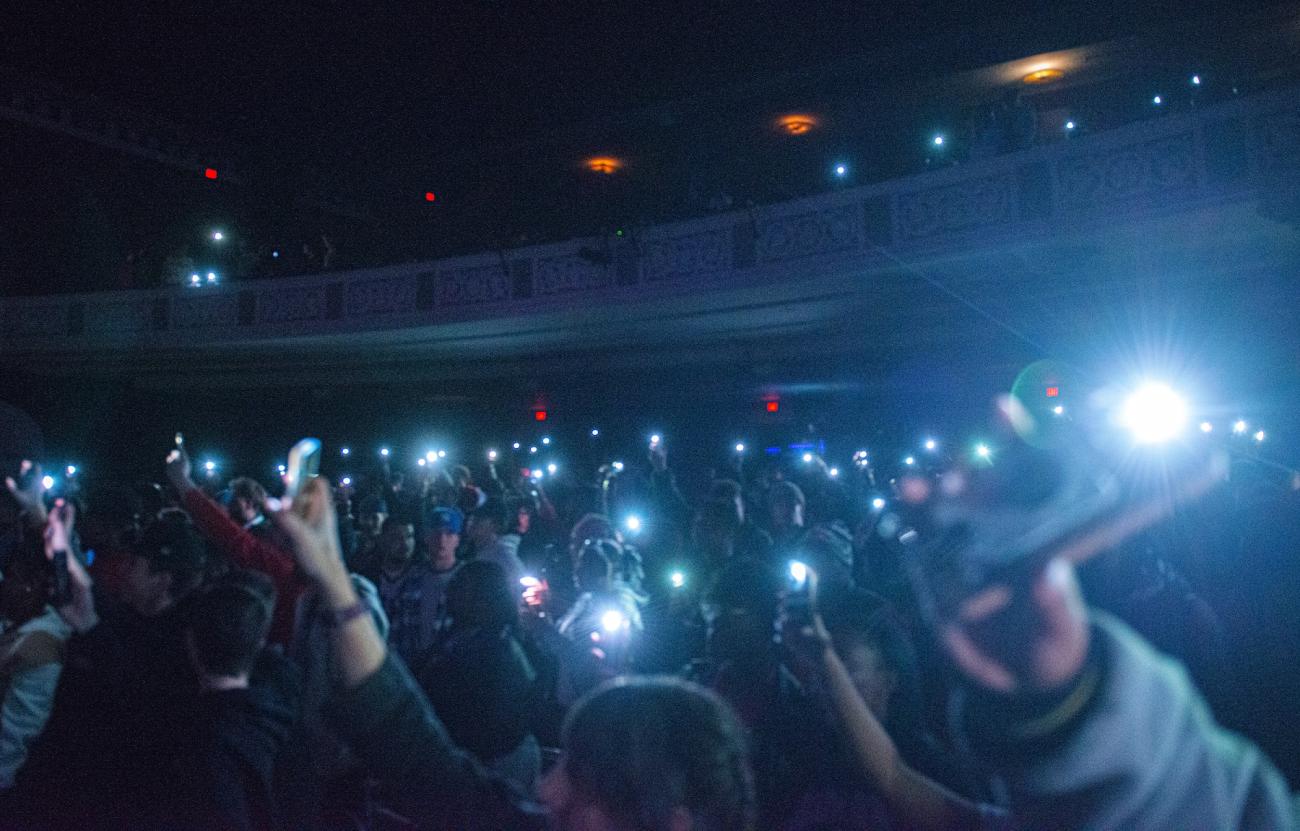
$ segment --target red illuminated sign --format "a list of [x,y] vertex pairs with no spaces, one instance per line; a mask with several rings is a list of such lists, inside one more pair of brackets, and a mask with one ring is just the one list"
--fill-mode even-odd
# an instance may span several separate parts
[[547,420],[548,414],[546,410],[539,410],[534,410],[534,416],[536,421],[542,422]]
[[204,171],[204,176],[210,180],[214,180],[218,178],[218,171],[213,168],[206,168]]
[[774,400],[770,400],[766,402],[766,411],[770,413],[775,413],[779,412],[779,401]]
[[1059,387],[1053,386],[1046,388],[1046,396],[1050,398],[1054,398],[1059,396]]

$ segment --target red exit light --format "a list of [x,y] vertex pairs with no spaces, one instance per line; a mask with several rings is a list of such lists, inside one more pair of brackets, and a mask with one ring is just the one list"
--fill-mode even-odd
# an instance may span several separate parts
[[774,400],[770,400],[766,402],[766,411],[769,413],[775,413],[779,412],[779,401]]
[[1054,386],[1046,387],[1046,396],[1050,398],[1054,398],[1059,396],[1059,387]]
[[204,171],[204,175],[206,179],[212,180],[216,180],[218,177],[218,171],[213,168],[206,168]]
[[536,421],[541,422],[546,421],[548,417],[548,414],[546,410],[539,410],[534,410],[534,416]]
[[430,203],[435,202],[437,197],[435,193],[430,191],[431,192],[425,192],[424,197],[425,201]]

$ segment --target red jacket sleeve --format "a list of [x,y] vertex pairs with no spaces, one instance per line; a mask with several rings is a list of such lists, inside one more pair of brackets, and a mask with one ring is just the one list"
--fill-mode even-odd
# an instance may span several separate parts
[[238,525],[223,508],[196,487],[183,494],[183,504],[199,531],[228,556],[233,564],[241,568],[258,571],[272,579],[277,591],[277,600],[270,638],[273,642],[286,644],[291,639],[296,602],[307,586],[298,574],[296,564],[290,552],[254,535]]

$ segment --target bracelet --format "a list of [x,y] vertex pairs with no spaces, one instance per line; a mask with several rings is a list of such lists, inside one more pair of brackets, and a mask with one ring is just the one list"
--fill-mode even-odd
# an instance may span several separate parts
[[370,608],[362,601],[358,600],[356,603],[342,610],[329,610],[323,613],[329,626],[336,627],[340,627],[368,613]]

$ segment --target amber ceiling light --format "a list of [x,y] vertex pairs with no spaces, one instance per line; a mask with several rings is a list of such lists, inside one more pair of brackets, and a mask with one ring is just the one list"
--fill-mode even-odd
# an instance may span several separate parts
[[1037,69],[1024,76],[1023,81],[1025,84],[1034,85],[1045,84],[1054,82],[1060,79],[1064,76],[1064,72],[1058,68],[1049,67]]
[[624,161],[619,158],[611,156],[595,156],[584,160],[583,165],[587,170],[604,175],[611,175],[622,169],[625,165]]
[[804,135],[816,129],[820,124],[820,120],[817,116],[805,113],[793,113],[780,116],[775,120],[774,125],[777,130],[791,136],[797,136]]

